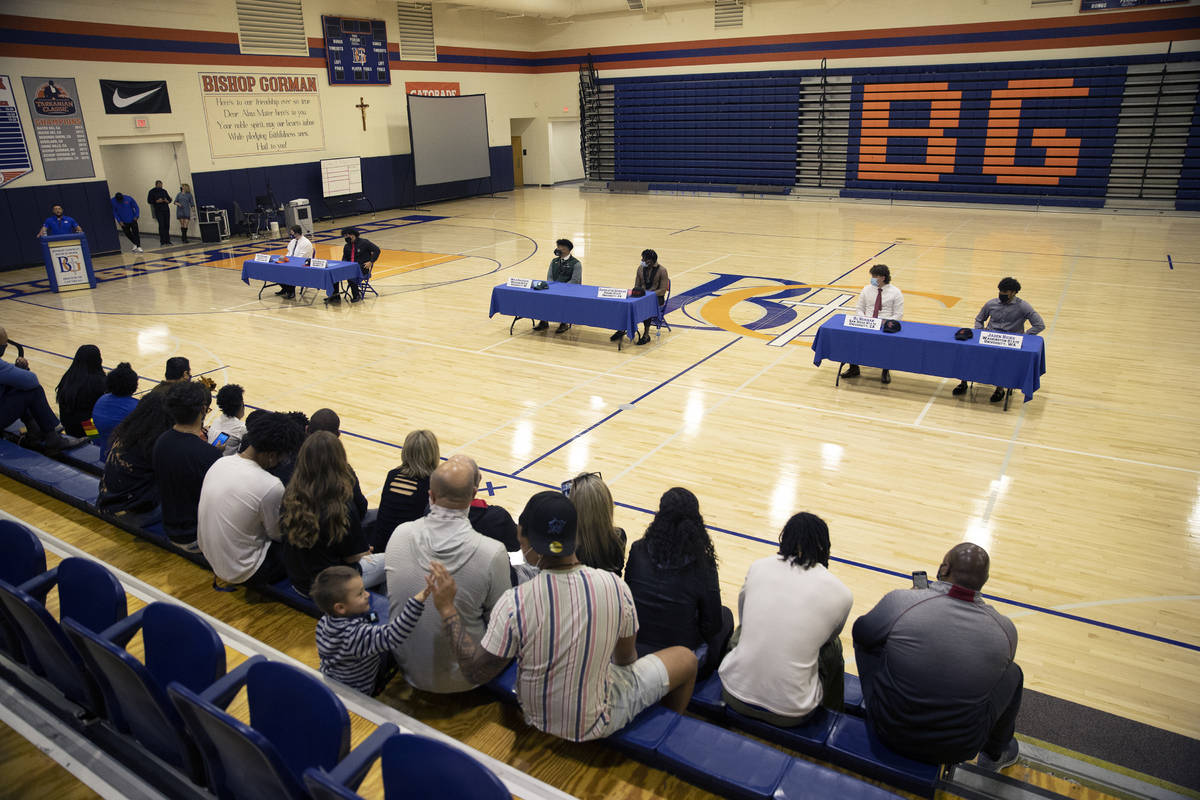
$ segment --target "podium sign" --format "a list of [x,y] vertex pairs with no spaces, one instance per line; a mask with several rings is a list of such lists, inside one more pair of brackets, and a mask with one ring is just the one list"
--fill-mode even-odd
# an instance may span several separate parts
[[96,284],[90,253],[85,235],[80,234],[65,234],[41,237],[44,262],[51,288],[56,292],[60,292],[95,288]]

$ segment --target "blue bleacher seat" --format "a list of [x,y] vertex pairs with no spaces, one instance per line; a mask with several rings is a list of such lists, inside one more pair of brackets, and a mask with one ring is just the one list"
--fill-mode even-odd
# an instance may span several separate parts
[[353,790],[361,781],[377,756],[380,760],[385,800],[509,800],[511,793],[491,771],[459,748],[432,738],[411,734],[396,734],[386,738],[370,737],[376,740],[369,749],[365,743],[331,772],[312,768],[305,771],[304,780],[314,800],[339,800],[360,797]]
[[[15,624],[21,645],[31,672],[48,680],[67,701],[93,713],[103,712],[103,701],[99,689],[78,652],[68,639],[58,621],[51,616],[43,604],[48,591],[58,584],[60,618],[71,619],[92,631],[103,630],[126,616],[125,590],[105,568],[86,559],[66,558],[56,567],[25,582],[19,588],[0,580],[0,601]],[[56,698],[42,697],[52,705]]]
[[[324,683],[297,668],[254,656],[199,694],[174,681],[168,688],[168,693],[202,752],[211,790],[220,798],[309,798],[300,778],[304,770],[314,766],[331,771],[347,754],[349,747],[349,719],[344,706]],[[249,726],[223,710],[245,685],[250,722]],[[396,732],[395,725],[381,725],[379,731]]]
[[863,716],[865,712],[863,694],[860,679],[855,675],[844,673],[844,693],[843,702],[844,712],[858,716]]
[[[20,524],[9,520],[0,520],[0,580],[16,586],[46,571],[45,552],[40,540],[31,530]],[[19,663],[25,663],[25,657],[22,650],[16,624],[0,604],[0,650]]]
[[[192,781],[203,785],[205,775],[199,752],[187,731],[182,718],[167,696],[166,687],[170,682],[178,682],[194,692],[202,692],[224,674],[226,665],[224,645],[210,626],[195,614],[178,605],[155,602],[99,633],[91,631],[69,619],[63,623],[64,629],[82,656],[104,695],[106,718],[117,732],[130,737]],[[140,629],[143,636],[145,664],[129,653],[124,647]]]
[[725,709],[725,704],[722,698],[722,687],[718,673],[714,671],[710,676],[702,681],[697,682],[689,704],[689,709],[697,713],[711,717],[718,717],[723,716]]
[[608,737],[607,741],[624,750],[631,753],[640,760],[653,764],[658,761],[657,751],[681,718],[678,713],[656,704],[643,711],[624,728]]
[[825,744],[839,715],[819,707],[804,724],[790,727],[780,727],[739,713],[727,706],[725,710],[726,717],[733,726],[747,732],[805,754],[820,758],[825,755]]
[[658,749],[659,758],[670,765],[667,771],[684,776],[700,787],[724,796],[752,800],[771,798],[793,758],[769,746],[706,722],[681,715]]
[[861,774],[926,797],[933,797],[941,774],[941,767],[916,761],[895,753],[879,740],[866,719],[843,714],[838,717],[826,743],[830,760]]
[[855,777],[796,758],[788,768],[774,793],[774,800],[825,800],[835,798],[839,800],[895,800],[899,795]]
[[487,690],[505,702],[518,703],[516,686],[518,667],[515,659],[505,670],[486,684]]

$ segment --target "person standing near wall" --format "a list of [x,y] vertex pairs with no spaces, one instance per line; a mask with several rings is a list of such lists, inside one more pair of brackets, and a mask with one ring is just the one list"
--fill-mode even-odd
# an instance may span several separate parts
[[121,227],[123,232],[132,244],[132,252],[138,253],[144,252],[140,244],[140,233],[138,227],[138,219],[140,215],[139,207],[133,198],[118,192],[113,196],[111,201],[114,217]]
[[183,244],[188,244],[188,231],[194,205],[194,200],[189,184],[182,182],[180,190],[175,196],[174,203],[177,207],[176,212],[181,234],[181,240]]
[[155,182],[155,186],[148,193],[147,201],[151,207],[158,224],[160,241],[160,245],[171,245],[169,226],[170,222],[169,212],[171,201],[170,195],[163,187],[163,182],[160,180]]

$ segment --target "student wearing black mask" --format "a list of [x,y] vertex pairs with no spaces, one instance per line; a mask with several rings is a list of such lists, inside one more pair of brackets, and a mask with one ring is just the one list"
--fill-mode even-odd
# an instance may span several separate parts
[[[581,284],[582,278],[582,263],[572,255],[573,244],[569,239],[561,238],[556,240],[555,257],[549,264],[546,281],[555,282]],[[544,320],[538,322],[534,329],[538,331],[548,329],[548,322]],[[569,329],[570,325],[564,322],[559,325],[555,332],[562,333]]]
[[[1043,319],[1026,300],[1016,298],[1022,286],[1015,278],[1006,277],[998,283],[998,297],[987,300],[975,320],[975,328],[988,330],[1008,333],[1023,334],[1026,320],[1030,323],[1029,335],[1039,335],[1045,328]],[[1001,402],[1004,398],[1005,390],[1001,387],[996,387],[990,398],[991,403]],[[955,395],[963,395],[967,390],[967,381],[963,380],[951,391]]]
[[[346,243],[343,249],[342,261],[355,261],[359,263],[364,278],[369,278],[373,267],[381,252],[378,246],[366,239],[360,237],[359,232],[356,228],[350,227],[342,229],[341,233]],[[363,298],[357,281],[351,281],[351,302],[358,302]],[[334,292],[332,296],[326,298],[324,302],[337,304],[341,302],[340,291],[340,281],[334,285]]]
[[[669,285],[669,278],[666,268],[659,264],[657,253],[652,249],[644,249],[641,254],[641,261],[636,271],[634,289],[638,290],[655,292],[659,306],[660,312],[666,302]],[[636,345],[644,345],[650,343],[649,327],[654,318],[649,318],[643,321],[643,333],[636,341]],[[625,330],[617,331],[610,337],[610,341],[617,341],[626,335]]]

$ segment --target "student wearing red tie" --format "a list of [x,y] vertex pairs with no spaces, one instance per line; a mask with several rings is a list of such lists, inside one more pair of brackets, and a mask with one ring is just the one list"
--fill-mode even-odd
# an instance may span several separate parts
[[[903,296],[900,290],[891,284],[891,276],[889,266],[882,264],[876,264],[870,268],[871,283],[864,287],[860,293],[854,313],[859,316],[873,317],[888,320],[901,320],[903,315]],[[849,364],[841,374],[841,378],[853,378],[860,376],[860,367],[855,364]],[[884,368],[881,372],[881,382],[885,384],[890,383],[890,371]]]
[[[342,258],[343,261],[354,261],[359,262],[363,278],[369,278],[375,262],[380,255],[380,249],[367,239],[360,237],[359,232],[356,228],[348,227],[341,231],[345,241]],[[357,302],[362,299],[358,281],[350,281],[351,302]],[[334,295],[326,298],[325,303],[341,303],[340,282],[334,286]]]

